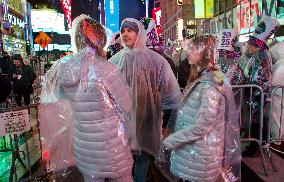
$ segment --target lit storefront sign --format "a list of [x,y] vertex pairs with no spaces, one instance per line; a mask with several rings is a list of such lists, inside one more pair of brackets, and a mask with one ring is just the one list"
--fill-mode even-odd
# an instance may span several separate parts
[[65,17],[66,15],[68,26],[68,28],[71,29],[72,25],[71,9],[71,0],[62,0],[62,6]]
[[183,33],[182,35],[183,29],[183,19],[178,19],[177,24],[177,35],[178,41],[183,40]]
[[204,18],[204,0],[194,0],[195,15],[195,18]]
[[214,15],[214,0],[194,0],[195,16],[195,18],[212,18]]
[[152,10],[152,16],[156,23],[157,27],[157,32],[159,36],[160,36],[162,32],[161,29],[161,8],[159,7],[155,8]]
[[105,0],[105,9],[106,27],[110,29],[114,32],[120,31],[119,30],[119,0]]

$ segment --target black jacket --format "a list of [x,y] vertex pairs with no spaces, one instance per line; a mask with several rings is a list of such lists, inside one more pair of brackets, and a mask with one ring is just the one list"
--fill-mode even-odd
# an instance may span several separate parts
[[[23,65],[19,67],[17,67],[14,65],[10,67],[8,75],[11,80],[13,83],[13,92],[17,94],[21,93],[25,94],[29,94],[33,93],[33,89],[32,85],[35,79],[36,79],[36,75],[35,73],[30,66],[26,65]],[[21,78],[13,78],[13,74],[21,75]]]

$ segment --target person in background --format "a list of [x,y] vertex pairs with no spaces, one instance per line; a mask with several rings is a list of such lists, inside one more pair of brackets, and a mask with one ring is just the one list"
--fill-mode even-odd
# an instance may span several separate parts
[[121,43],[120,32],[116,32],[116,34],[115,32],[111,40],[110,44],[107,49],[107,59],[109,59],[123,48]]
[[[273,59],[268,51],[268,47],[265,41],[280,27],[280,23],[274,18],[269,17],[264,15],[259,22],[252,36],[250,36],[247,45],[247,49],[249,58],[244,69],[245,81],[246,84],[255,84],[259,86],[263,90],[264,104],[262,107],[260,104],[261,92],[257,89],[253,89],[252,98],[253,109],[252,110],[252,116],[251,135],[254,139],[259,137],[260,120],[260,108],[263,107],[265,113],[265,108],[267,104],[267,100],[266,100],[271,88],[272,78],[272,67]],[[243,151],[243,156],[252,157],[257,156],[259,148],[257,142],[250,142],[250,144],[244,152]],[[263,132],[262,136],[266,138],[267,132],[267,128],[265,118],[264,117],[263,128]],[[249,101],[250,96],[246,95],[246,96]],[[250,93],[249,91],[245,93]]]
[[186,51],[182,50],[181,57],[180,55],[180,60],[177,68],[178,70],[178,82],[181,89],[182,91],[185,88],[188,82],[189,78],[191,65],[189,64],[187,56]]
[[8,72],[8,76],[12,82],[13,84],[13,92],[15,95],[15,99],[18,106],[22,106],[22,98],[24,98],[24,102],[26,106],[30,104],[30,96],[33,92],[33,83],[36,78],[36,74],[35,73],[29,65],[24,64],[22,56],[19,54],[15,54],[12,59],[13,60],[13,64],[10,68]]
[[1,89],[0,96],[0,103],[3,102],[7,101],[8,98],[11,93],[12,89],[12,86],[10,80],[5,76],[0,73],[0,91]]
[[8,53],[4,51],[2,53],[2,57],[0,59],[0,74],[1,72],[4,76],[8,74],[9,69],[12,64],[12,62]]
[[131,146],[135,155],[134,174],[134,178],[135,182],[146,182],[146,179],[150,160],[158,153],[162,135],[162,111],[168,109],[174,109],[178,107],[180,100],[180,90],[177,81],[169,64],[163,57],[146,46],[147,37],[143,24],[137,20],[132,18],[123,19],[120,30],[122,42],[124,48],[113,56],[109,61],[118,66],[131,88],[133,103],[131,118],[133,126],[132,141]]

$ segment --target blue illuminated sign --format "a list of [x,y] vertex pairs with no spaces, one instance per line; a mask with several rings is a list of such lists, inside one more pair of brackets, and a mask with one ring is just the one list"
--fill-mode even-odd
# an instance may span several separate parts
[[105,0],[105,16],[106,22],[105,20],[106,27],[110,29],[114,32],[120,31],[119,30],[119,0]]

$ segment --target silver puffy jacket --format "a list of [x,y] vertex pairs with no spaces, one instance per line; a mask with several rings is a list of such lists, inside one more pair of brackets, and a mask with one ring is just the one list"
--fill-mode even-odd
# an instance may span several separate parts
[[131,100],[129,88],[122,78],[118,69],[110,63],[105,61],[95,61],[89,65],[89,69],[87,82],[88,88],[87,90],[82,89],[82,69],[84,64],[81,60],[80,54],[78,57],[74,57],[64,63],[62,63],[60,77],[62,88],[62,92],[65,98],[71,101],[75,112],[75,121],[73,131],[73,141],[74,153],[76,161],[76,165],[83,175],[93,176],[95,178],[116,178],[126,174],[131,174],[133,160],[129,146],[124,143],[122,138],[118,136],[121,130],[121,125],[117,108],[113,107],[113,104],[110,104],[105,92],[104,89],[108,89],[112,93],[122,112],[130,112],[132,100]]
[[209,79],[210,72],[204,75],[187,90],[182,105],[178,111],[174,128],[174,133],[168,136],[163,142],[167,148],[172,149],[171,162],[171,171],[173,174],[186,180],[194,181],[211,182],[215,181],[219,174],[219,167],[221,167],[224,150],[224,128],[225,98],[220,90],[223,86],[218,85],[211,79]]

